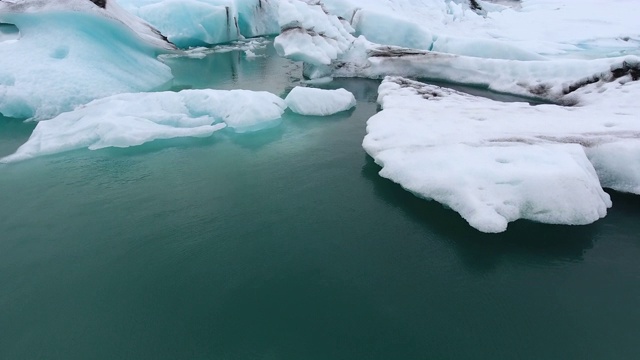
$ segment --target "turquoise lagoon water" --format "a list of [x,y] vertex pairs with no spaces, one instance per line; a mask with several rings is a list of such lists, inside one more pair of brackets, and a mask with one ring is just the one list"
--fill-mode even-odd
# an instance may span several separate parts
[[[238,134],[225,130],[210,138],[166,140],[127,149],[80,150],[0,167],[0,359],[635,359],[640,358],[640,198],[613,192],[614,206],[605,219],[585,227],[554,226],[518,221],[504,234],[484,235],[470,228],[458,215],[434,202],[422,201],[377,174],[379,169],[360,147],[367,119],[376,112],[377,81],[350,79],[336,81],[326,86],[345,87],[359,98],[356,109],[326,118],[300,116],[287,112],[279,126],[253,133]],[[272,56],[248,60],[242,52],[228,52],[197,59],[168,59],[177,77],[174,88],[240,88],[271,91],[282,96],[301,79],[301,66]],[[4,118],[0,123],[0,155],[9,154],[27,139],[34,125]]]

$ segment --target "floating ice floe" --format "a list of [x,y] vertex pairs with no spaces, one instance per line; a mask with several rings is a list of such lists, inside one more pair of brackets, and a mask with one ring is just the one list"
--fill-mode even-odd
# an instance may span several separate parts
[[368,121],[363,147],[382,168],[379,175],[388,178],[421,197],[435,200],[455,210],[474,227],[485,232],[500,232],[506,230],[508,222],[522,218],[546,223],[563,224],[587,224],[604,217],[611,202],[603,187],[640,194],[640,106],[636,100],[640,90],[640,82],[633,81],[634,75],[628,74],[612,82],[598,81],[577,90],[586,105],[573,107],[498,102],[398,77],[388,77],[381,83],[378,100],[384,109]]
[[356,105],[356,100],[353,94],[344,89],[329,90],[314,88],[297,86],[289,93],[285,99],[286,104],[293,112],[304,115],[325,116],[348,110]]
[[5,26],[15,29],[14,39],[0,42],[0,113],[8,117],[43,119],[51,117],[97,98],[124,92],[148,91],[161,88],[173,78],[168,67],[155,58],[158,53],[169,51],[174,48],[160,33],[144,21],[128,14],[111,1],[107,1],[104,9],[88,0],[65,0],[55,1],[33,0],[0,1],[0,23],[11,24]]
[[43,155],[52,154],[81,148],[98,149],[108,147],[126,147],[139,145],[153,140],[181,137],[205,137],[228,126],[238,132],[249,131],[265,127],[271,123],[279,120],[286,107],[284,101],[272,93],[241,90],[184,90],[180,92],[168,92],[125,94],[119,94],[93,101],[72,111],[63,113],[52,119],[39,122],[28,141],[13,154],[1,159],[5,163],[19,161]]

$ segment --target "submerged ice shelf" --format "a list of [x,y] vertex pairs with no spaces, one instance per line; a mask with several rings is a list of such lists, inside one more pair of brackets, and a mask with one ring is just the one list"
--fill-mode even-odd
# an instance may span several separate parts
[[273,0],[119,0],[124,8],[144,19],[162,31],[173,43],[182,48],[218,44],[237,40],[246,37],[253,37],[278,34],[279,30],[276,12],[279,1]]

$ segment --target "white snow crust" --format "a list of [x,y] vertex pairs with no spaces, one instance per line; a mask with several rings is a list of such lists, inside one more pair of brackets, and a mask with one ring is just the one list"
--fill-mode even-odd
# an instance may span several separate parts
[[275,95],[267,92],[256,92],[245,90],[207,90],[184,90],[180,92],[168,92],[119,94],[93,101],[72,111],[63,113],[52,119],[39,122],[29,140],[14,153],[0,160],[5,163],[20,161],[38,156],[57,153],[82,148],[88,148],[92,150],[108,147],[126,147],[138,145],[154,140],[189,136],[194,137],[205,137],[228,126],[238,132],[250,131],[262,128],[280,119],[286,107],[284,101]]
[[304,115],[325,116],[348,110],[356,105],[356,99],[352,93],[342,88],[340,89],[330,90],[306,87],[297,86],[289,93],[285,99],[286,104],[293,112]]
[[379,88],[379,101],[384,109],[368,121],[363,147],[383,168],[379,175],[388,178],[421,197],[438,201],[458,212],[474,227],[485,232],[506,231],[507,223],[520,218],[554,224],[588,224],[604,216],[611,203],[602,186],[635,193],[640,189],[640,120],[637,115],[639,105],[632,100],[640,90],[640,83],[625,76],[617,81],[595,83],[578,90],[587,101],[585,106],[569,107],[498,102],[398,77],[387,77]]

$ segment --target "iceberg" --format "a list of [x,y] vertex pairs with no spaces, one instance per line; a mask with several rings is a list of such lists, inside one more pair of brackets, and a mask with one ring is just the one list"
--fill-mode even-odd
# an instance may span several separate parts
[[271,123],[279,120],[286,107],[284,101],[272,93],[241,90],[207,90],[185,90],[178,92],[134,93],[114,95],[93,101],[72,111],[63,113],[52,119],[40,121],[37,125],[28,141],[13,154],[0,159],[2,163],[16,162],[39,156],[83,148],[88,148],[92,150],[108,147],[127,147],[134,146],[158,139],[166,139],[180,137],[205,137],[228,126],[238,132],[249,131],[267,126]]
[[[476,6],[467,1],[403,0],[380,2],[353,0],[326,0],[320,1],[284,0],[279,9],[281,33],[276,39],[279,55],[305,62],[305,76],[311,78],[333,76],[383,77],[387,75],[412,76],[467,83],[469,73],[479,66],[481,72],[492,71],[491,77],[509,71],[509,79],[536,81],[539,72],[546,72],[547,76],[551,76],[549,69],[558,68],[561,72],[574,71],[573,77],[588,76],[602,68],[603,64],[623,61],[627,56],[636,57],[640,54],[638,27],[632,13],[625,9],[638,9],[638,4],[631,0],[625,0],[610,14],[603,15],[602,6],[592,1],[564,6],[564,2],[525,0],[519,9],[482,2],[477,2],[482,8],[481,14],[473,10]],[[554,9],[563,9],[554,13],[553,32],[547,32],[543,23]],[[573,25],[588,23],[606,24],[600,32]],[[451,75],[463,71],[462,76]],[[576,71],[586,65],[585,71]],[[451,71],[441,75],[443,69]],[[426,66],[416,65],[429,62]]]
[[86,0],[44,1],[33,0],[0,1],[0,23],[7,24],[2,27],[15,29],[13,39],[0,41],[0,112],[7,117],[41,119],[50,118],[94,99],[118,93],[155,90],[163,87],[173,78],[169,67],[157,60],[156,55],[175,49],[174,45],[166,41],[161,34],[147,23],[126,13],[112,1],[104,2],[104,8]]
[[322,0],[323,5],[330,13],[349,20],[357,35],[363,35],[370,41],[375,43],[479,57],[521,60],[564,57],[596,58],[606,56],[639,55],[638,46],[640,39],[636,16],[639,5],[635,0],[620,0],[613,4],[595,0],[572,2],[553,0],[502,0],[486,1],[404,0],[382,1],[354,0]]
[[255,37],[271,35],[277,35],[280,30],[278,19],[278,8],[281,0],[236,0],[236,5],[238,12],[238,16],[240,33],[246,37]]
[[280,0],[119,0],[125,9],[147,21],[158,29],[180,48],[184,48],[224,43],[238,40],[244,37],[254,37],[277,34],[279,30],[277,19],[277,8]]
[[294,112],[303,115],[325,116],[348,110],[356,105],[356,99],[352,93],[344,89],[329,90],[306,87],[297,86],[289,93],[285,99],[287,106]]
[[588,224],[604,216],[611,202],[603,187],[640,194],[640,123],[638,119],[640,107],[634,99],[640,91],[640,82],[634,80],[634,75],[628,74],[615,81],[591,83],[577,90],[583,100],[583,106],[531,105],[527,103],[503,103],[399,77],[387,77],[380,86],[378,99],[383,109],[369,120],[362,147],[382,168],[380,175],[397,183],[418,196],[440,202],[456,211],[474,227],[485,232],[500,232],[506,230],[508,222],[521,219],[558,224]]

